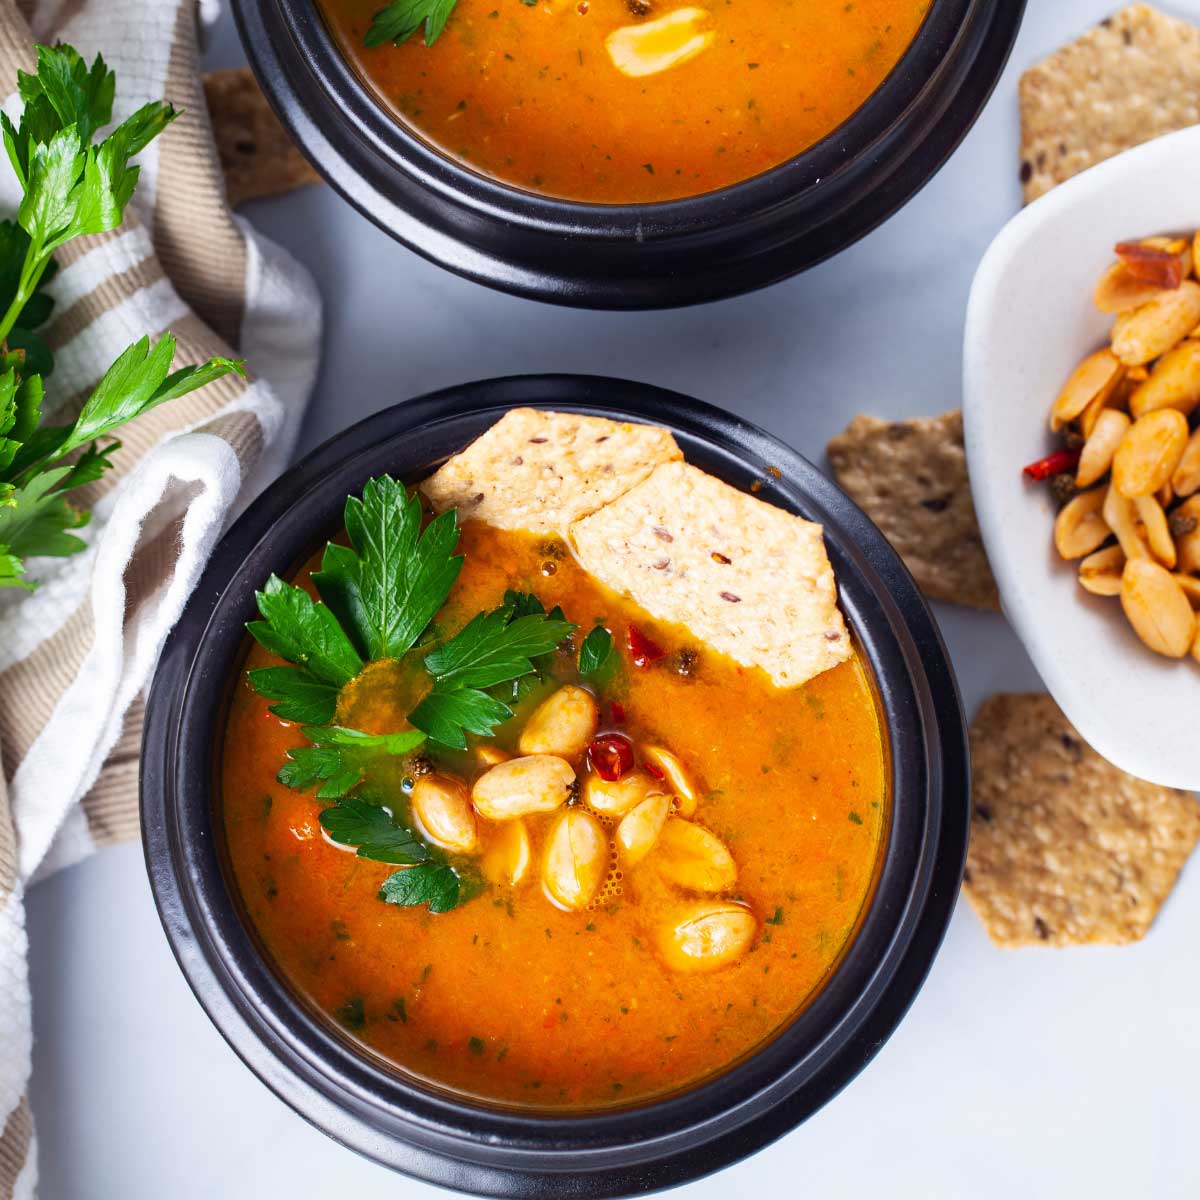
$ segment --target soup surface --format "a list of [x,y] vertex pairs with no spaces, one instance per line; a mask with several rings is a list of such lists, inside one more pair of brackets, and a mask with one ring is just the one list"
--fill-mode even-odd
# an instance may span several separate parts
[[[232,867],[249,917],[282,975],[352,1037],[405,1070],[468,1095],[516,1105],[581,1109],[639,1100],[693,1083],[733,1063],[781,1028],[818,989],[851,937],[872,887],[883,841],[888,801],[883,749],[874,701],[860,662],[853,658],[794,690],[778,690],[765,675],[694,643],[683,628],[658,624],[593,581],[556,542],[467,522],[458,545],[466,562],[436,626],[455,631],[474,614],[501,603],[507,589],[537,594],[547,609],[558,604],[580,629],[494,739],[472,739],[468,751],[429,751],[436,769],[471,781],[487,769],[481,756],[503,746],[513,753],[531,711],[566,682],[579,681],[578,642],[599,621],[613,633],[613,651],[602,683],[587,683],[599,705],[599,729],[624,734],[634,746],[666,746],[683,766],[697,793],[693,821],[724,841],[737,870],[720,903],[750,912],[755,934],[736,961],[712,973],[679,970],[663,952],[662,931],[687,896],[652,854],[632,868],[614,857],[594,900],[578,912],[551,901],[541,875],[546,843],[563,812],[527,817],[533,867],[516,887],[479,881],[480,892],[447,913],[382,903],[377,893],[395,868],[361,858],[323,836],[319,818],[328,803],[276,780],[287,751],[304,743],[299,727],[276,718],[241,675],[234,694],[223,749],[223,816]],[[406,682],[379,663],[344,690],[338,720],[373,733],[397,729]],[[393,759],[376,767],[363,791],[404,813],[415,761]],[[480,818],[480,850],[497,844],[503,826]],[[251,668],[277,662],[257,646],[248,656]],[[563,811],[587,812],[587,786]],[[478,873],[478,858],[461,862],[465,878]],[[647,637],[662,655],[646,660]],[[611,818],[595,818],[611,836]]]
[[318,0],[343,52],[396,114],[444,153],[503,181],[560,198],[606,203],[655,202],[703,193],[750,178],[799,154],[839,126],[875,91],[912,42],[931,0],[637,0],[458,0],[441,35],[428,47],[419,32],[402,44],[365,48],[364,39],[382,0]]

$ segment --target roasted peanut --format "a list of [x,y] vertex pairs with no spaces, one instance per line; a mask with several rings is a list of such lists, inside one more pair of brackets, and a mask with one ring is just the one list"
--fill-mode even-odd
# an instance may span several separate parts
[[1129,396],[1129,404],[1132,415],[1136,418],[1161,408],[1173,408],[1188,416],[1200,405],[1200,341],[1185,340],[1162,356],[1155,365],[1147,380],[1136,387]]
[[573,685],[566,685],[557,690],[537,707],[529,718],[520,736],[518,748],[522,754],[551,754],[570,759],[582,754],[595,731],[598,718],[597,702],[589,691]]
[[1128,498],[1154,494],[1163,484],[1168,482],[1181,459],[1188,440],[1187,419],[1177,410],[1168,408],[1152,411],[1134,421],[1118,446],[1112,462],[1112,482],[1119,494]]
[[1145,558],[1149,557],[1149,549],[1139,530],[1132,501],[1120,496],[1111,484],[1106,491],[1102,509],[1102,515],[1107,525],[1116,537],[1127,559]]
[[1195,628],[1195,616],[1182,588],[1165,568],[1147,559],[1127,561],[1122,575],[1121,604],[1127,618],[1142,641],[1155,652],[1168,657],[1182,658],[1190,648]]
[[1097,488],[1077,495],[1062,508],[1056,518],[1054,529],[1055,547],[1064,559],[1078,558],[1093,552],[1109,537],[1111,532],[1101,513],[1105,498],[1105,489]]
[[1119,596],[1121,588],[1121,575],[1125,561],[1125,553],[1118,544],[1097,551],[1083,559],[1079,565],[1079,583],[1086,590],[1094,594],[1104,596]]
[[494,744],[488,743],[479,745],[475,750],[475,757],[484,767],[491,767],[510,760],[513,756]]
[[1197,614],[1193,640],[1191,648],[1191,654],[1194,660],[1200,663],[1200,614]]
[[1178,464],[1171,477],[1170,484],[1176,496],[1188,496],[1200,489],[1200,428],[1197,428],[1191,435]]
[[531,861],[531,845],[526,825],[522,819],[516,818],[499,826],[488,839],[482,862],[483,874],[493,883],[504,886],[515,886],[525,878]]
[[1076,487],[1087,488],[1104,476],[1110,468],[1113,456],[1131,423],[1128,414],[1117,409],[1108,408],[1100,412],[1081,453],[1076,476]]
[[594,772],[588,774],[584,781],[583,796],[586,803],[597,812],[609,817],[622,817],[650,794],[665,791],[664,787],[647,772],[636,768],[615,781],[606,781]]
[[692,781],[679,759],[671,752],[659,746],[642,746],[641,751],[642,757],[662,772],[666,785],[676,798],[676,811],[681,817],[689,818],[694,815],[698,800],[698,794]]
[[547,840],[542,875],[544,889],[553,902],[570,911],[584,908],[592,901],[608,870],[609,849],[604,833],[596,819],[581,809],[573,808],[566,811],[558,818]]
[[624,860],[630,865],[634,865],[646,856],[654,846],[670,813],[672,797],[664,793],[650,794],[621,819],[616,831],[615,840]]
[[666,964],[673,970],[691,972],[713,971],[732,963],[747,950],[757,931],[757,922],[753,914],[743,905],[726,901],[698,901],[684,908],[677,909],[660,931],[658,941],[660,952]]
[[1051,430],[1056,431],[1069,421],[1078,416],[1095,398],[1109,395],[1122,378],[1123,368],[1110,349],[1105,348],[1090,355],[1079,364],[1068,378],[1053,406],[1050,421]]
[[432,843],[444,849],[457,853],[468,854],[477,849],[478,839],[475,815],[472,809],[466,785],[456,777],[434,772],[418,777],[414,782],[410,798],[412,812],[421,829]]
[[733,857],[721,839],[701,826],[673,816],[666,821],[655,848],[654,863],[664,877],[682,887],[701,892],[714,893],[727,890],[736,883],[737,869]]
[[1135,511],[1142,524],[1145,538],[1151,553],[1156,560],[1168,568],[1173,568],[1176,564],[1176,549],[1168,527],[1167,517],[1157,499],[1152,496],[1141,496],[1133,500]]
[[1135,278],[1124,262],[1116,261],[1109,266],[1099,280],[1093,294],[1094,305],[1102,312],[1108,314],[1117,314],[1141,306],[1155,298],[1165,289]]
[[1173,577],[1179,585],[1194,608],[1200,607],[1200,577],[1175,573]]
[[471,796],[477,809],[486,818],[499,821],[557,809],[566,799],[575,780],[575,773],[569,763],[559,757],[539,754],[515,758],[494,766],[476,780]]
[[1200,573],[1200,495],[1194,495],[1182,503],[1170,514],[1169,523],[1174,536],[1177,553],[1177,568],[1182,573],[1189,574]]
[[1200,321],[1200,286],[1194,280],[1185,280],[1177,289],[1161,292],[1148,302],[1136,308],[1122,312],[1117,316],[1112,333],[1112,351],[1119,360],[1128,366],[1145,364],[1165,353],[1186,336]]

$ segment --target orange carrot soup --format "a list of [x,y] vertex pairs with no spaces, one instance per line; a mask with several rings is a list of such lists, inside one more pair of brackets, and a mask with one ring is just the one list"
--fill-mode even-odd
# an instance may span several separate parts
[[[222,749],[222,825],[244,911],[276,968],[297,992],[366,1049],[408,1074],[463,1095],[514,1106],[575,1111],[636,1102],[693,1085],[741,1059],[788,1024],[829,978],[866,909],[884,847],[889,798],[883,739],[871,685],[856,652],[796,687],[777,687],[764,669],[744,666],[598,583],[559,537],[498,528],[448,512],[434,518],[386,476],[347,503],[345,534],[289,584],[273,578],[262,591],[253,647],[234,687]],[[473,27],[464,14],[454,38]]]
[[931,0],[456,0],[399,0],[380,9],[380,0],[320,0],[320,7],[344,55],[397,117],[444,154],[509,184],[561,198],[600,203],[656,202],[703,193],[748,179],[801,153],[842,124],[878,88],[915,37]]

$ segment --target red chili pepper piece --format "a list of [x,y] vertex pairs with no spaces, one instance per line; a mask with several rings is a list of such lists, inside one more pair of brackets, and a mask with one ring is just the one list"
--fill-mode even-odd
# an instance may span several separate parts
[[631,624],[628,628],[627,637],[628,646],[635,665],[642,667],[665,656],[666,651],[641,632],[637,627]]
[[659,767],[652,763],[647,762],[644,765],[646,771],[656,779],[661,780],[665,778],[664,773]]
[[1058,450],[1041,459],[1029,464],[1023,468],[1023,474],[1035,480],[1044,480],[1056,475],[1072,471],[1077,467],[1080,457],[1080,451]]
[[612,718],[615,723],[621,724],[625,723],[626,717],[626,712],[624,707],[619,701],[613,701],[610,705],[610,710]]
[[619,734],[603,734],[593,739],[587,749],[587,758],[592,768],[607,782],[615,782],[634,767],[634,757],[633,746],[629,739]]

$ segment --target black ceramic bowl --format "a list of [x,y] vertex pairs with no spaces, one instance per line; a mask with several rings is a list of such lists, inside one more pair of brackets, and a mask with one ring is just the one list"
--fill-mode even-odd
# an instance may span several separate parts
[[[959,885],[967,837],[968,785],[965,733],[954,680],[936,626],[909,576],[874,525],[815,468],[766,433],[714,408],[646,385],[590,377],[536,376],[476,383],[426,396],[381,412],[326,443],[264,493],[222,540],[163,653],[148,706],[142,762],[142,828],[153,890],[171,946],[202,1006],[238,1054],[280,1097],[333,1138],[388,1166],[472,1194],[562,1199],[641,1193],[696,1177],[732,1162],[785,1133],[820,1107],[864,1066],[896,1026],[923,980],[947,924]],[[775,1038],[718,1078],[660,1101],[579,1117],[519,1112],[468,1102],[428,1088],[358,1051],[324,1018],[310,1010],[272,969],[243,918],[224,852],[216,780],[225,704],[257,588],[272,571],[287,572],[340,526],[344,498],[380,471],[417,481],[515,405],[525,404],[655,422],[672,430],[690,461],[742,488],[758,480],[764,499],[823,523],[844,612],[874,677],[887,728],[894,799],[884,862],[859,932],[819,995]]]
[[443,156],[393,118],[343,59],[311,0],[233,0],[245,48],[267,95],[309,159],[352,204],[406,245],[461,275],[514,293],[577,306],[634,309],[688,304],[748,291],[801,271],[853,243],[901,207],[933,176],[973,123],[1000,75],[1019,26],[1025,0],[935,0],[916,39],[882,86],[841,127],[805,153],[747,182],[699,196],[660,204],[596,205],[550,199],[485,177]]

